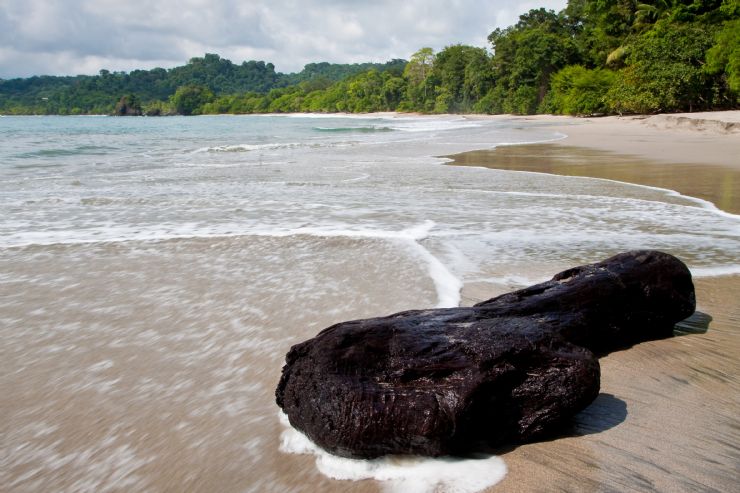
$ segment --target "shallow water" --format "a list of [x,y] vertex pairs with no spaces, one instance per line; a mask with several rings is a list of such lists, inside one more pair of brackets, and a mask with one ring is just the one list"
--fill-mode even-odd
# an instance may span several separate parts
[[318,471],[312,456],[280,452],[281,423],[273,395],[285,352],[295,343],[338,321],[386,314],[403,309],[458,305],[461,286],[476,286],[480,292],[497,292],[544,279],[565,268],[633,248],[657,248],[681,256],[697,274],[740,272],[740,218],[717,210],[707,203],[663,190],[588,179],[448,166],[437,156],[510,143],[549,141],[563,136],[519,119],[471,120],[458,117],[247,116],[243,117],[144,118],[10,117],[0,120],[0,397],[1,425],[0,482],[9,491],[331,491],[376,491],[377,481],[332,481]]

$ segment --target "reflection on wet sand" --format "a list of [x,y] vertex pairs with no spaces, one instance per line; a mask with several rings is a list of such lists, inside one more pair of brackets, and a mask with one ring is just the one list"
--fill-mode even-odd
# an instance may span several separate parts
[[482,166],[498,169],[547,173],[561,175],[601,178],[674,190],[684,195],[700,198],[711,202],[721,209],[734,214],[740,214],[740,168],[705,164],[664,163],[626,154],[622,155],[606,151],[566,145],[534,144],[515,146],[504,146],[489,150],[474,151],[453,156],[453,165]]

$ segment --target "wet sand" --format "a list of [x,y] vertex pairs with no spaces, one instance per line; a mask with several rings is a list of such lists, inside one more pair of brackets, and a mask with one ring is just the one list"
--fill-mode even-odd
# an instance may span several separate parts
[[456,165],[483,166],[506,170],[548,173],[560,175],[601,178],[674,190],[686,196],[695,197],[711,202],[721,209],[734,214],[740,214],[740,167],[695,163],[668,163],[635,155],[621,154],[612,151],[569,145],[567,139],[558,144],[539,144],[501,147],[493,150],[483,150],[462,154],[454,157]]
[[[602,385],[600,397],[576,418],[571,428],[552,440],[520,446],[501,454],[509,469],[506,478],[490,491],[735,491],[740,467],[740,282],[740,275],[695,279],[699,311],[712,316],[707,332],[682,335],[668,340],[647,342],[602,358]],[[535,116],[548,124],[555,120],[562,132],[576,135],[555,143],[504,147],[489,151],[478,151],[455,156],[452,164],[610,179],[670,189],[711,202],[726,212],[740,214],[740,142],[736,135],[708,126],[700,130],[671,127],[654,128],[636,121],[603,123],[587,130],[581,121]],[[468,304],[499,293],[486,292],[485,286],[465,286],[462,297]],[[673,149],[667,158],[661,147],[669,142],[691,142],[691,152],[677,155]],[[617,148],[633,150],[632,154],[614,152]]]
[[507,477],[490,491],[523,492],[554,491],[650,491],[673,492],[706,491],[732,491],[736,488],[740,458],[738,416],[740,401],[740,341],[738,337],[740,314],[737,298],[740,276],[696,280],[700,311],[710,314],[714,318],[707,333],[682,335],[671,339],[644,343],[601,359],[602,377],[601,394],[591,406],[576,416],[572,427],[553,440],[524,445],[501,455],[509,469]]
[[[422,268],[399,257],[396,249],[377,239],[244,237],[177,239],[155,242],[120,242],[7,248],[0,260],[0,417],[0,492],[253,492],[378,491],[373,482],[336,482],[318,473],[313,456],[281,453],[278,448],[282,431],[273,394],[288,347],[341,320],[375,315],[379,304],[394,312],[418,306],[421,297],[434,295],[431,282],[421,290],[414,284],[386,286],[382,258],[394,259],[393,270],[400,278],[414,280],[425,276]],[[316,283],[283,288],[294,280],[290,270],[269,270],[263,264],[280,260],[310,271]],[[363,277],[353,276],[347,262],[368,261]],[[327,259],[326,249],[336,254]]]

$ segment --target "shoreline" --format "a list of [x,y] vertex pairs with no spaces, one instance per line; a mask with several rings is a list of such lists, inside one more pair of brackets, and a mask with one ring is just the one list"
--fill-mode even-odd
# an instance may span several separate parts
[[[713,317],[706,332],[639,344],[600,359],[603,374],[600,395],[592,405],[575,417],[570,427],[552,440],[522,445],[501,454],[510,472],[490,491],[600,491],[604,489],[670,491],[729,490],[735,482],[740,439],[737,414],[740,391],[740,308],[736,298],[740,290],[740,274],[711,277],[693,277],[697,295],[697,310]],[[711,202],[723,213],[740,215],[740,134],[702,128],[652,127],[637,119],[579,119],[556,117],[526,117],[568,135],[565,139],[546,143],[503,146],[490,150],[473,151],[450,156],[451,164],[605,179],[670,190]],[[462,297],[470,302],[496,295],[476,286],[465,286]],[[740,111],[733,115],[740,123]]]
[[[663,189],[709,202],[722,211],[740,216],[740,111],[712,113],[713,119],[707,119],[705,113],[627,117],[578,118],[540,115],[528,117],[522,117],[522,121],[542,125],[566,136],[562,139],[539,143],[509,145],[445,156],[451,160],[450,165],[478,166],[503,170],[534,172],[604,179]],[[687,124],[692,118],[695,124]]]

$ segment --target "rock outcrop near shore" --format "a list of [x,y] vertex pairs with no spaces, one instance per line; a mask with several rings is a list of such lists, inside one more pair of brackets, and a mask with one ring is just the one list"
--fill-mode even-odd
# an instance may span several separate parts
[[370,458],[388,454],[451,455],[486,450],[502,444],[531,440],[554,428],[591,403],[599,393],[600,370],[597,356],[641,342],[671,336],[674,324],[695,312],[694,286],[688,268],[675,257],[658,251],[630,251],[595,264],[577,267],[556,275],[553,280],[494,298],[471,307],[410,311],[379,318],[344,322],[325,329],[315,337],[290,349],[275,398],[294,426],[327,451],[345,457]]
[[113,116],[140,116],[143,114],[142,111],[141,106],[137,99],[133,96],[122,96],[114,108]]

